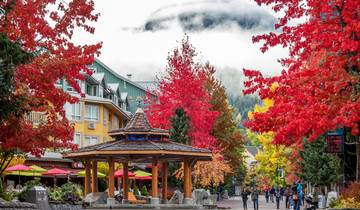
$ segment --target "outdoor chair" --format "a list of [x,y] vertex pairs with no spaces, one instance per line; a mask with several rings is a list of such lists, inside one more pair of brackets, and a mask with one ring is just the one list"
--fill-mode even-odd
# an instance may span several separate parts
[[138,200],[133,193],[134,192],[128,192],[128,201],[133,204],[146,204],[146,200]]

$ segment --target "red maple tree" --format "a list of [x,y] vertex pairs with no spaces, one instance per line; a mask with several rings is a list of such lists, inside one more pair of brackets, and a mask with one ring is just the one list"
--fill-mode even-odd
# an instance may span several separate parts
[[[1,119],[0,128],[0,146],[2,150],[18,149],[22,152],[40,155],[47,147],[72,147],[73,127],[65,117],[64,106],[66,102],[74,103],[77,99],[64,92],[62,89],[56,88],[55,83],[60,79],[64,79],[80,93],[80,87],[75,81],[84,79],[83,73],[90,73],[86,66],[92,63],[95,55],[99,53],[101,44],[89,45],[77,45],[71,40],[75,30],[82,29],[90,33],[94,33],[94,28],[88,24],[97,20],[99,14],[93,14],[94,4],[92,0],[74,0],[69,2],[50,0],[26,0],[20,1],[6,0],[0,2],[0,33],[7,37],[14,44],[19,46],[23,51],[32,55],[29,61],[14,67],[13,84],[13,94],[18,97],[22,108],[20,113],[14,113],[6,119]],[[47,119],[35,127],[25,116],[31,112],[42,112]]]
[[210,97],[204,86],[205,84],[207,71],[210,69],[205,65],[195,62],[195,50],[187,38],[182,41],[180,48],[174,50],[172,54],[168,58],[168,65],[165,73],[159,81],[157,95],[158,96],[156,100],[151,101],[147,112],[149,119],[153,126],[166,129],[169,129],[171,125],[170,120],[174,115],[177,108],[183,108],[186,113],[186,115],[190,117],[190,127],[188,135],[189,135],[191,145],[198,147],[213,149],[216,147],[216,138],[210,135],[213,126],[218,115],[217,111],[211,111]]
[[[290,144],[301,144],[304,136],[312,140],[328,131],[344,126],[352,128],[352,134],[358,134],[360,118],[360,83],[359,60],[360,5],[358,0],[309,0],[305,1],[283,0],[254,0],[260,5],[271,5],[274,11],[283,14],[275,26],[278,32],[273,32],[253,37],[254,42],[265,41],[261,49],[264,53],[270,47],[280,45],[289,49],[289,57],[280,60],[285,69],[280,75],[266,78],[257,70],[243,70],[248,79],[245,83],[246,88],[244,93],[251,93],[258,91],[261,98],[271,98],[274,102],[274,106],[264,113],[258,113],[254,115],[254,119],[246,123],[247,127],[259,132],[275,131],[275,143]],[[299,18],[301,23],[295,24]]]

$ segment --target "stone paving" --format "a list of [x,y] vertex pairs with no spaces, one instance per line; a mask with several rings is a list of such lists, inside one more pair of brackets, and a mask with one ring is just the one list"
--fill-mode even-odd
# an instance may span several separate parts
[[[241,197],[232,197],[229,199],[218,202],[218,206],[223,208],[227,208],[230,207],[231,209],[232,210],[243,210],[242,201]],[[273,204],[270,200],[267,204],[264,196],[260,196],[259,199],[259,210],[276,210],[276,205],[275,200]],[[249,196],[249,199],[247,203],[248,207],[248,210],[252,210],[254,209],[252,199],[251,201]],[[286,210],[284,201],[280,201],[280,210]]]

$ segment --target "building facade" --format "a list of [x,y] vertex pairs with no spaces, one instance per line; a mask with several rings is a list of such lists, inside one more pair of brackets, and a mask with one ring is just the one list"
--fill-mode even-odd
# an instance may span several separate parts
[[[144,87],[128,78],[117,73],[99,60],[97,58],[89,68],[93,73],[91,76],[86,74],[84,81],[77,81],[81,89],[81,92],[84,93],[83,97],[78,93],[64,80],[59,80],[56,84],[57,87],[74,96],[79,97],[79,102],[75,104],[66,103],[64,108],[69,121],[74,124],[75,131],[74,134],[74,142],[79,148],[96,144],[108,141],[112,139],[108,134],[109,131],[115,130],[124,127],[139,106],[144,106],[144,98],[149,94],[156,97]],[[27,159],[26,164],[32,164],[36,163],[40,166],[49,167],[49,160],[54,166],[63,167],[68,164],[69,160],[62,159],[55,147],[54,150],[48,150],[42,158],[37,158],[30,155]],[[31,112],[28,117],[35,125],[44,121],[45,117],[42,113]],[[71,168],[81,168],[82,164],[71,162]]]
[[81,97],[65,80],[61,80],[55,85],[74,96],[80,97],[79,103],[65,105],[66,116],[75,126],[74,143],[81,147],[87,146],[112,140],[108,133],[109,131],[118,129],[123,127],[135,111],[138,106],[144,106],[144,98],[148,92],[145,88],[125,77],[120,75],[100,61],[96,59],[93,64],[88,68],[94,73],[91,75],[85,75],[85,81],[77,81],[81,88],[81,92],[85,93],[85,97]]

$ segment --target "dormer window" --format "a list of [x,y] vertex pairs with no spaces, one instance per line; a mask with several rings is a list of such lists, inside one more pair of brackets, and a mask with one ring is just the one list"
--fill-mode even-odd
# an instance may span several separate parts
[[88,69],[94,73],[97,73],[97,68],[95,67],[88,67]]
[[58,79],[55,84],[56,87],[60,89],[62,89],[62,79]]
[[[66,91],[73,92],[75,92],[75,90],[67,81],[66,83]],[[80,88],[81,90],[81,81],[77,79],[75,80],[78,85]]]

